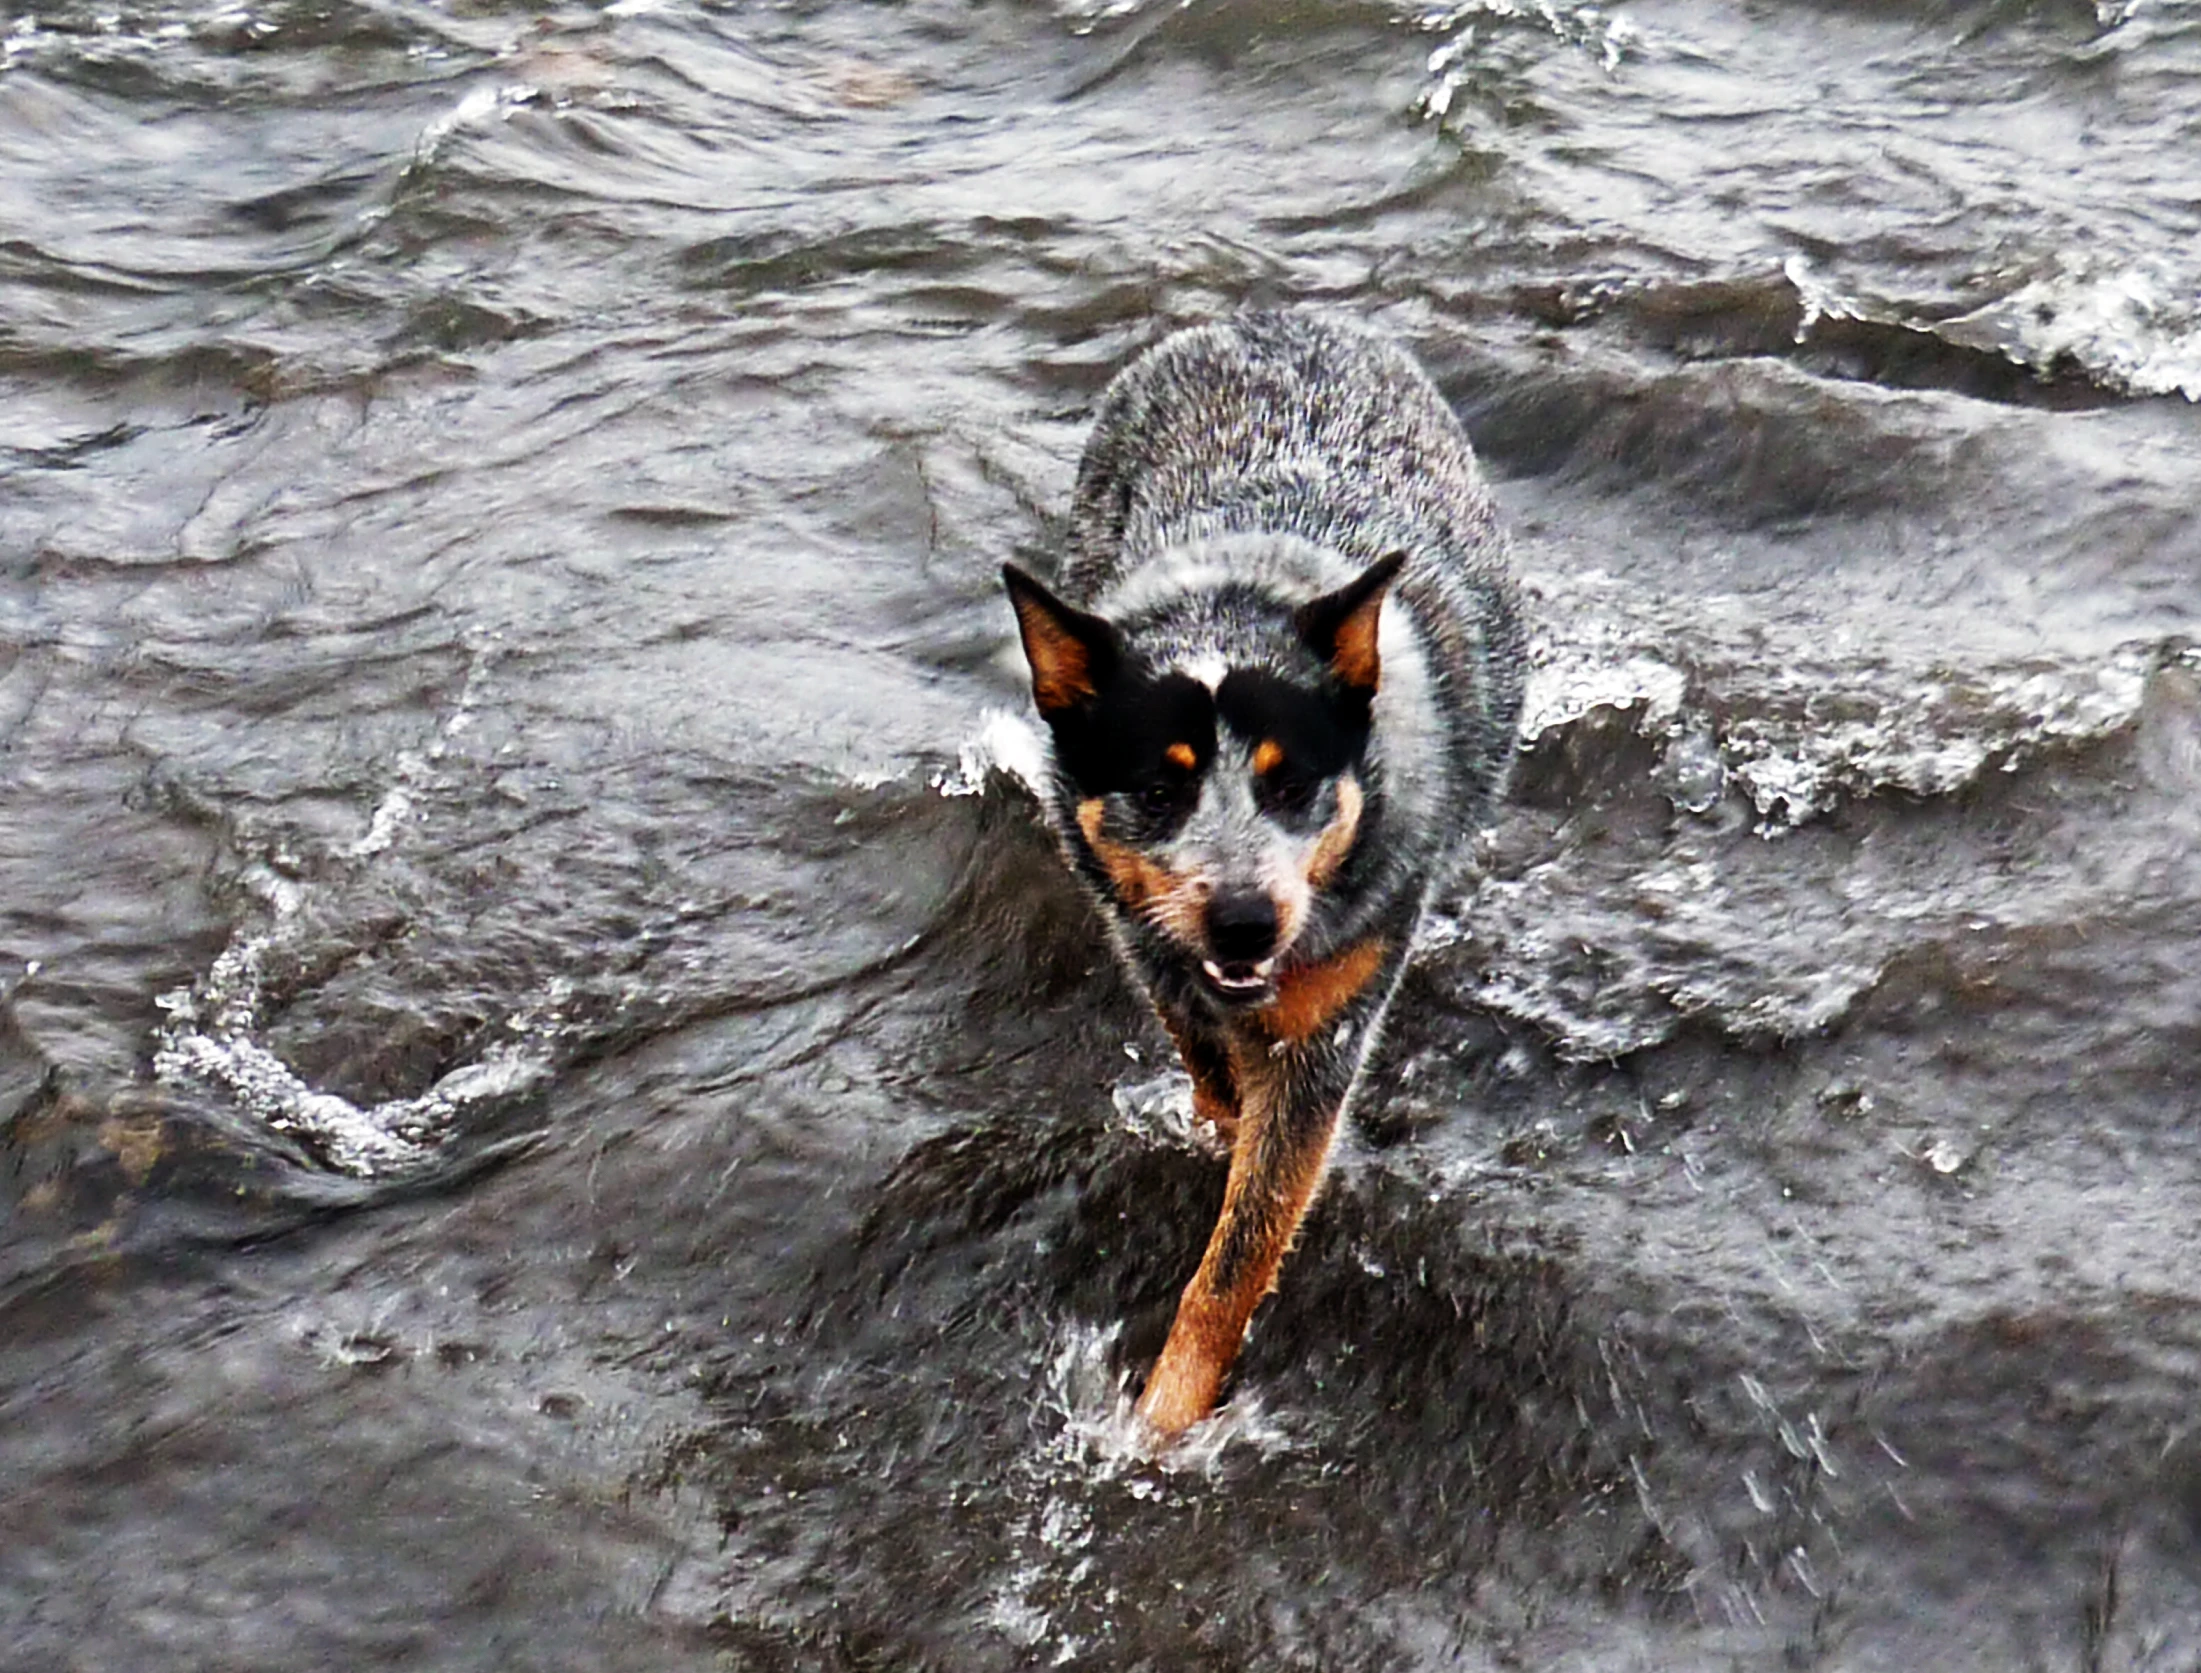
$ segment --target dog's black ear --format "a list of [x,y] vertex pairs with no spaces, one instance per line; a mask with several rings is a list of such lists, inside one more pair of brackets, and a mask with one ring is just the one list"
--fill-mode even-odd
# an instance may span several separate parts
[[1050,717],[1096,695],[1112,674],[1120,657],[1115,629],[1103,618],[1066,605],[1031,576],[1013,564],[1003,564],[1003,579],[1018,619],[1024,649],[1031,669],[1034,697],[1043,716]]
[[1403,551],[1392,553],[1374,563],[1346,585],[1306,603],[1295,612],[1294,624],[1303,641],[1328,664],[1334,676],[1350,690],[1373,695],[1379,678],[1378,631],[1382,604],[1389,588],[1407,558]]

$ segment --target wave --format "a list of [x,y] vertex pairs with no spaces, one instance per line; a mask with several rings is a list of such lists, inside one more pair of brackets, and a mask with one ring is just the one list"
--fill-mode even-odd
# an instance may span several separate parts
[[[1515,814],[1490,841],[1484,878],[1433,925],[1425,967],[1437,989],[1459,1004],[1523,1022],[1564,1059],[1609,1062],[1661,1044],[1697,1024],[1749,1045],[1799,1039],[1835,1026],[1891,982],[1964,991],[1992,982],[2008,948],[2112,925],[2133,903],[2093,880],[2084,850],[2054,846],[2016,870],[2006,851],[2015,808],[2054,829],[2058,802],[2084,809],[2088,784],[2115,785],[2159,708],[2192,680],[2196,653],[2181,640],[2124,643],[2103,657],[1903,658],[1859,652],[1846,660],[1764,624],[1715,652],[1704,613],[1657,651],[1600,620],[1543,639],[1522,726],[1524,752]],[[2135,854],[2183,845],[2181,827],[2133,808],[2121,839]]]

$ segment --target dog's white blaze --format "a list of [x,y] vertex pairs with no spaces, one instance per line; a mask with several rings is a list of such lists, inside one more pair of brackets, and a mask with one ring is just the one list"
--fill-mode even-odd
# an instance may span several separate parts
[[1212,693],[1217,690],[1228,672],[1228,661],[1219,651],[1211,651],[1190,659],[1182,665],[1182,671],[1201,684]]

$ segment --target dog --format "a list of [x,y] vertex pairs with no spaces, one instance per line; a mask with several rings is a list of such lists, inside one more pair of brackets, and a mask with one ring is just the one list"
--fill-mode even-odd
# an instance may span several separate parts
[[1126,968],[1154,1005],[1191,1078],[1195,1112],[1231,1145],[1224,1205],[1136,1409],[1165,1446],[1216,1406],[1256,1308],[1269,1292],[1314,1198],[1429,902],[1450,883],[1504,791],[1521,697],[1524,657],[1507,540],[1464,430],[1424,372],[1391,341],[1341,319],[1294,311],[1250,314],[1171,335],[1120,373],[1106,391],[1077,476],[1059,595],[1013,564],[1002,571],[1051,747],[1045,808],[1067,862],[1097,903]]

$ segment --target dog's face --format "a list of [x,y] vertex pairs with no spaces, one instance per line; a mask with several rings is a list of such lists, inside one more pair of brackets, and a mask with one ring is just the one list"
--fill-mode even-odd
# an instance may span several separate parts
[[1057,762],[1073,793],[1076,831],[1119,906],[1181,953],[1215,1001],[1230,1007],[1258,1006],[1274,997],[1276,972],[1356,844],[1364,809],[1360,774],[1379,671],[1375,640],[1383,598],[1403,559],[1394,554],[1338,590],[1293,609],[1278,605],[1269,643],[1287,650],[1235,663],[1215,642],[1168,652],[1142,646],[1140,634],[1065,604],[1019,569],[1005,568],[1041,713],[1054,733]]

